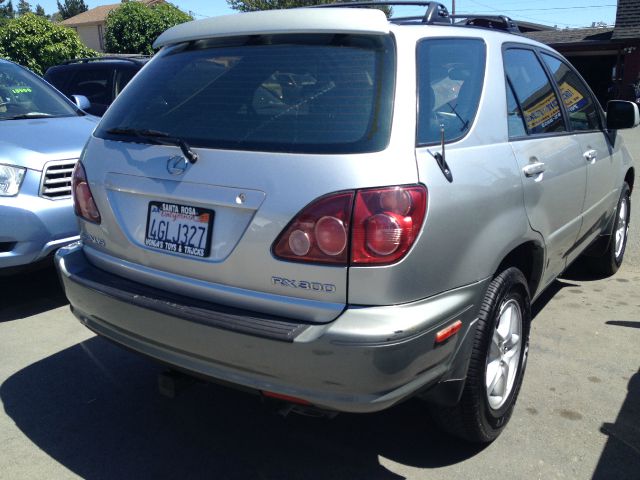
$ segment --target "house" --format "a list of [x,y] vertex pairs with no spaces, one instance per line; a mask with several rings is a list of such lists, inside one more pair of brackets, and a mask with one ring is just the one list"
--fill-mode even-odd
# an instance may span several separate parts
[[[99,6],[62,21],[61,24],[74,29],[78,34],[82,42],[88,47],[100,52],[104,52],[104,31],[107,15],[113,10],[119,7],[121,3],[112,4]],[[137,0],[149,5],[164,3],[164,0]]]
[[640,79],[640,0],[618,0],[615,26],[542,31],[523,33],[528,37],[552,46],[570,60],[589,84],[601,103],[605,105],[607,100],[616,99],[635,100],[634,86]]

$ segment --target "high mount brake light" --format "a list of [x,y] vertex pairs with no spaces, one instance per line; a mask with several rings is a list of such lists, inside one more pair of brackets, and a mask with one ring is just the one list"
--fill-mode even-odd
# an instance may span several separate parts
[[338,265],[386,265],[399,261],[411,248],[422,226],[426,212],[427,200],[427,189],[421,185],[409,186],[398,186],[342,192],[322,197],[303,209],[280,235],[274,244],[273,251],[275,256],[284,259],[302,262],[323,263]]
[[101,217],[92,195],[88,182],[85,170],[80,160],[75,166],[72,177],[72,193],[75,211],[76,215],[92,223],[100,224]]

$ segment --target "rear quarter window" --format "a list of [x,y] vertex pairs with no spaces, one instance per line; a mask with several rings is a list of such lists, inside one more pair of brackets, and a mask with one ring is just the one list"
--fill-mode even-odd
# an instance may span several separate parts
[[483,86],[485,67],[485,43],[479,39],[436,38],[422,40],[417,47],[418,93],[418,118],[417,141],[418,145],[440,143],[442,129],[444,129],[445,141],[452,141],[462,138],[469,130],[476,114]]

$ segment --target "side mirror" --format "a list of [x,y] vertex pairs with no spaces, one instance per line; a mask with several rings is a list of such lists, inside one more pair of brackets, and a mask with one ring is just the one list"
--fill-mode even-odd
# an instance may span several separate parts
[[75,103],[78,108],[84,111],[91,107],[91,103],[87,97],[83,95],[72,95],[73,99]]
[[627,129],[637,127],[640,123],[640,114],[638,106],[635,102],[627,101],[613,100],[608,102],[607,107],[607,114],[606,125],[609,130]]

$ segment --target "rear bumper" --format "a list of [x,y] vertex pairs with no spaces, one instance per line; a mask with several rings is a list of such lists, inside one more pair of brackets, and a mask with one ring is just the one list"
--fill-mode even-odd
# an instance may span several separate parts
[[[78,244],[60,250],[56,255],[56,263],[74,314],[91,330],[129,348],[174,366],[217,380],[256,390],[268,391],[304,399],[319,407],[342,411],[363,412],[382,410],[415,393],[446,380],[459,380],[460,372],[466,372],[468,353],[478,306],[486,287],[486,280],[417,302],[395,306],[369,307],[349,306],[335,321],[325,324],[309,324],[211,304],[155,290],[100,270],[90,264]],[[458,318],[464,325],[460,333],[444,344],[435,347],[435,332]]]

